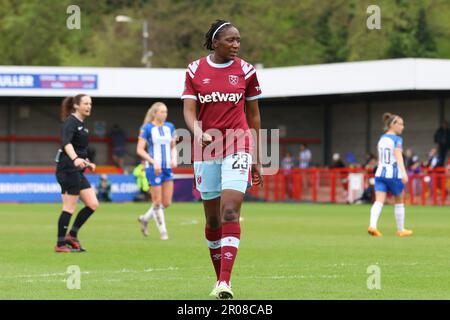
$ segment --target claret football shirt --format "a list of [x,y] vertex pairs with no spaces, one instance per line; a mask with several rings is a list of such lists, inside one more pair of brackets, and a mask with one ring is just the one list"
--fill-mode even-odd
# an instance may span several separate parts
[[237,152],[251,152],[252,144],[245,112],[245,101],[254,100],[260,98],[261,92],[255,69],[252,65],[237,57],[224,64],[217,64],[212,62],[209,55],[193,62],[186,69],[185,87],[181,99],[194,99],[197,103],[198,113],[197,118],[201,122],[203,132],[213,128],[222,134],[222,138],[213,134],[213,143],[208,149],[215,149],[210,156],[203,154],[202,158],[194,157],[194,161],[223,158],[230,154]]

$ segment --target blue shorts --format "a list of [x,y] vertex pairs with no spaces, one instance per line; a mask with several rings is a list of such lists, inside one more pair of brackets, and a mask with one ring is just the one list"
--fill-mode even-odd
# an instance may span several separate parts
[[220,196],[222,190],[231,189],[245,193],[246,189],[251,185],[249,182],[249,175],[251,171],[252,159],[251,153],[239,152],[238,153],[229,155],[223,159],[203,161],[194,161],[194,168],[196,188],[201,194],[202,200],[208,200],[216,198]]
[[401,179],[385,178],[379,177],[375,177],[375,191],[383,192],[388,193],[388,192],[395,196],[397,196],[401,194],[405,187]]
[[162,168],[161,174],[159,176],[155,176],[154,169],[153,167],[148,167],[150,168],[146,168],[146,176],[150,186],[161,186],[164,182],[173,180],[173,173],[171,168]]

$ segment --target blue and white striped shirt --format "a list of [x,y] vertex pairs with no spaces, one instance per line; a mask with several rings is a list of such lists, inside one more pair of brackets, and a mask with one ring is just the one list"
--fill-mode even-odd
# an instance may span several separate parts
[[397,160],[395,156],[394,149],[398,148],[402,149],[403,141],[401,137],[396,135],[388,134],[383,134],[380,138],[378,142],[378,167],[375,176],[384,178],[393,179],[401,179],[402,175],[398,167]]
[[171,141],[173,140],[175,133],[175,128],[173,124],[169,122],[164,122],[163,126],[157,126],[152,123],[148,123],[142,128],[139,136],[147,141],[149,155],[163,168],[171,168]]

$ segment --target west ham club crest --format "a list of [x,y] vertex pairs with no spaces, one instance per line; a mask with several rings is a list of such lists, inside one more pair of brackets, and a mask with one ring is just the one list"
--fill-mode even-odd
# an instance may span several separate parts
[[239,84],[238,83],[238,76],[234,75],[229,75],[229,80],[230,84],[235,85]]

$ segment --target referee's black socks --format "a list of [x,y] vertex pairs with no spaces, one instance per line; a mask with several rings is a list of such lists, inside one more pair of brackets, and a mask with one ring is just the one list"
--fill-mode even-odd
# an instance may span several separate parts
[[72,214],[68,212],[64,211],[62,211],[58,223],[58,235],[57,246],[61,246],[65,244],[65,240],[64,240],[71,218]]
[[77,238],[77,235],[79,230],[92,214],[95,211],[91,209],[92,208],[86,206],[82,209],[79,212],[70,231],[70,235],[73,237]]

